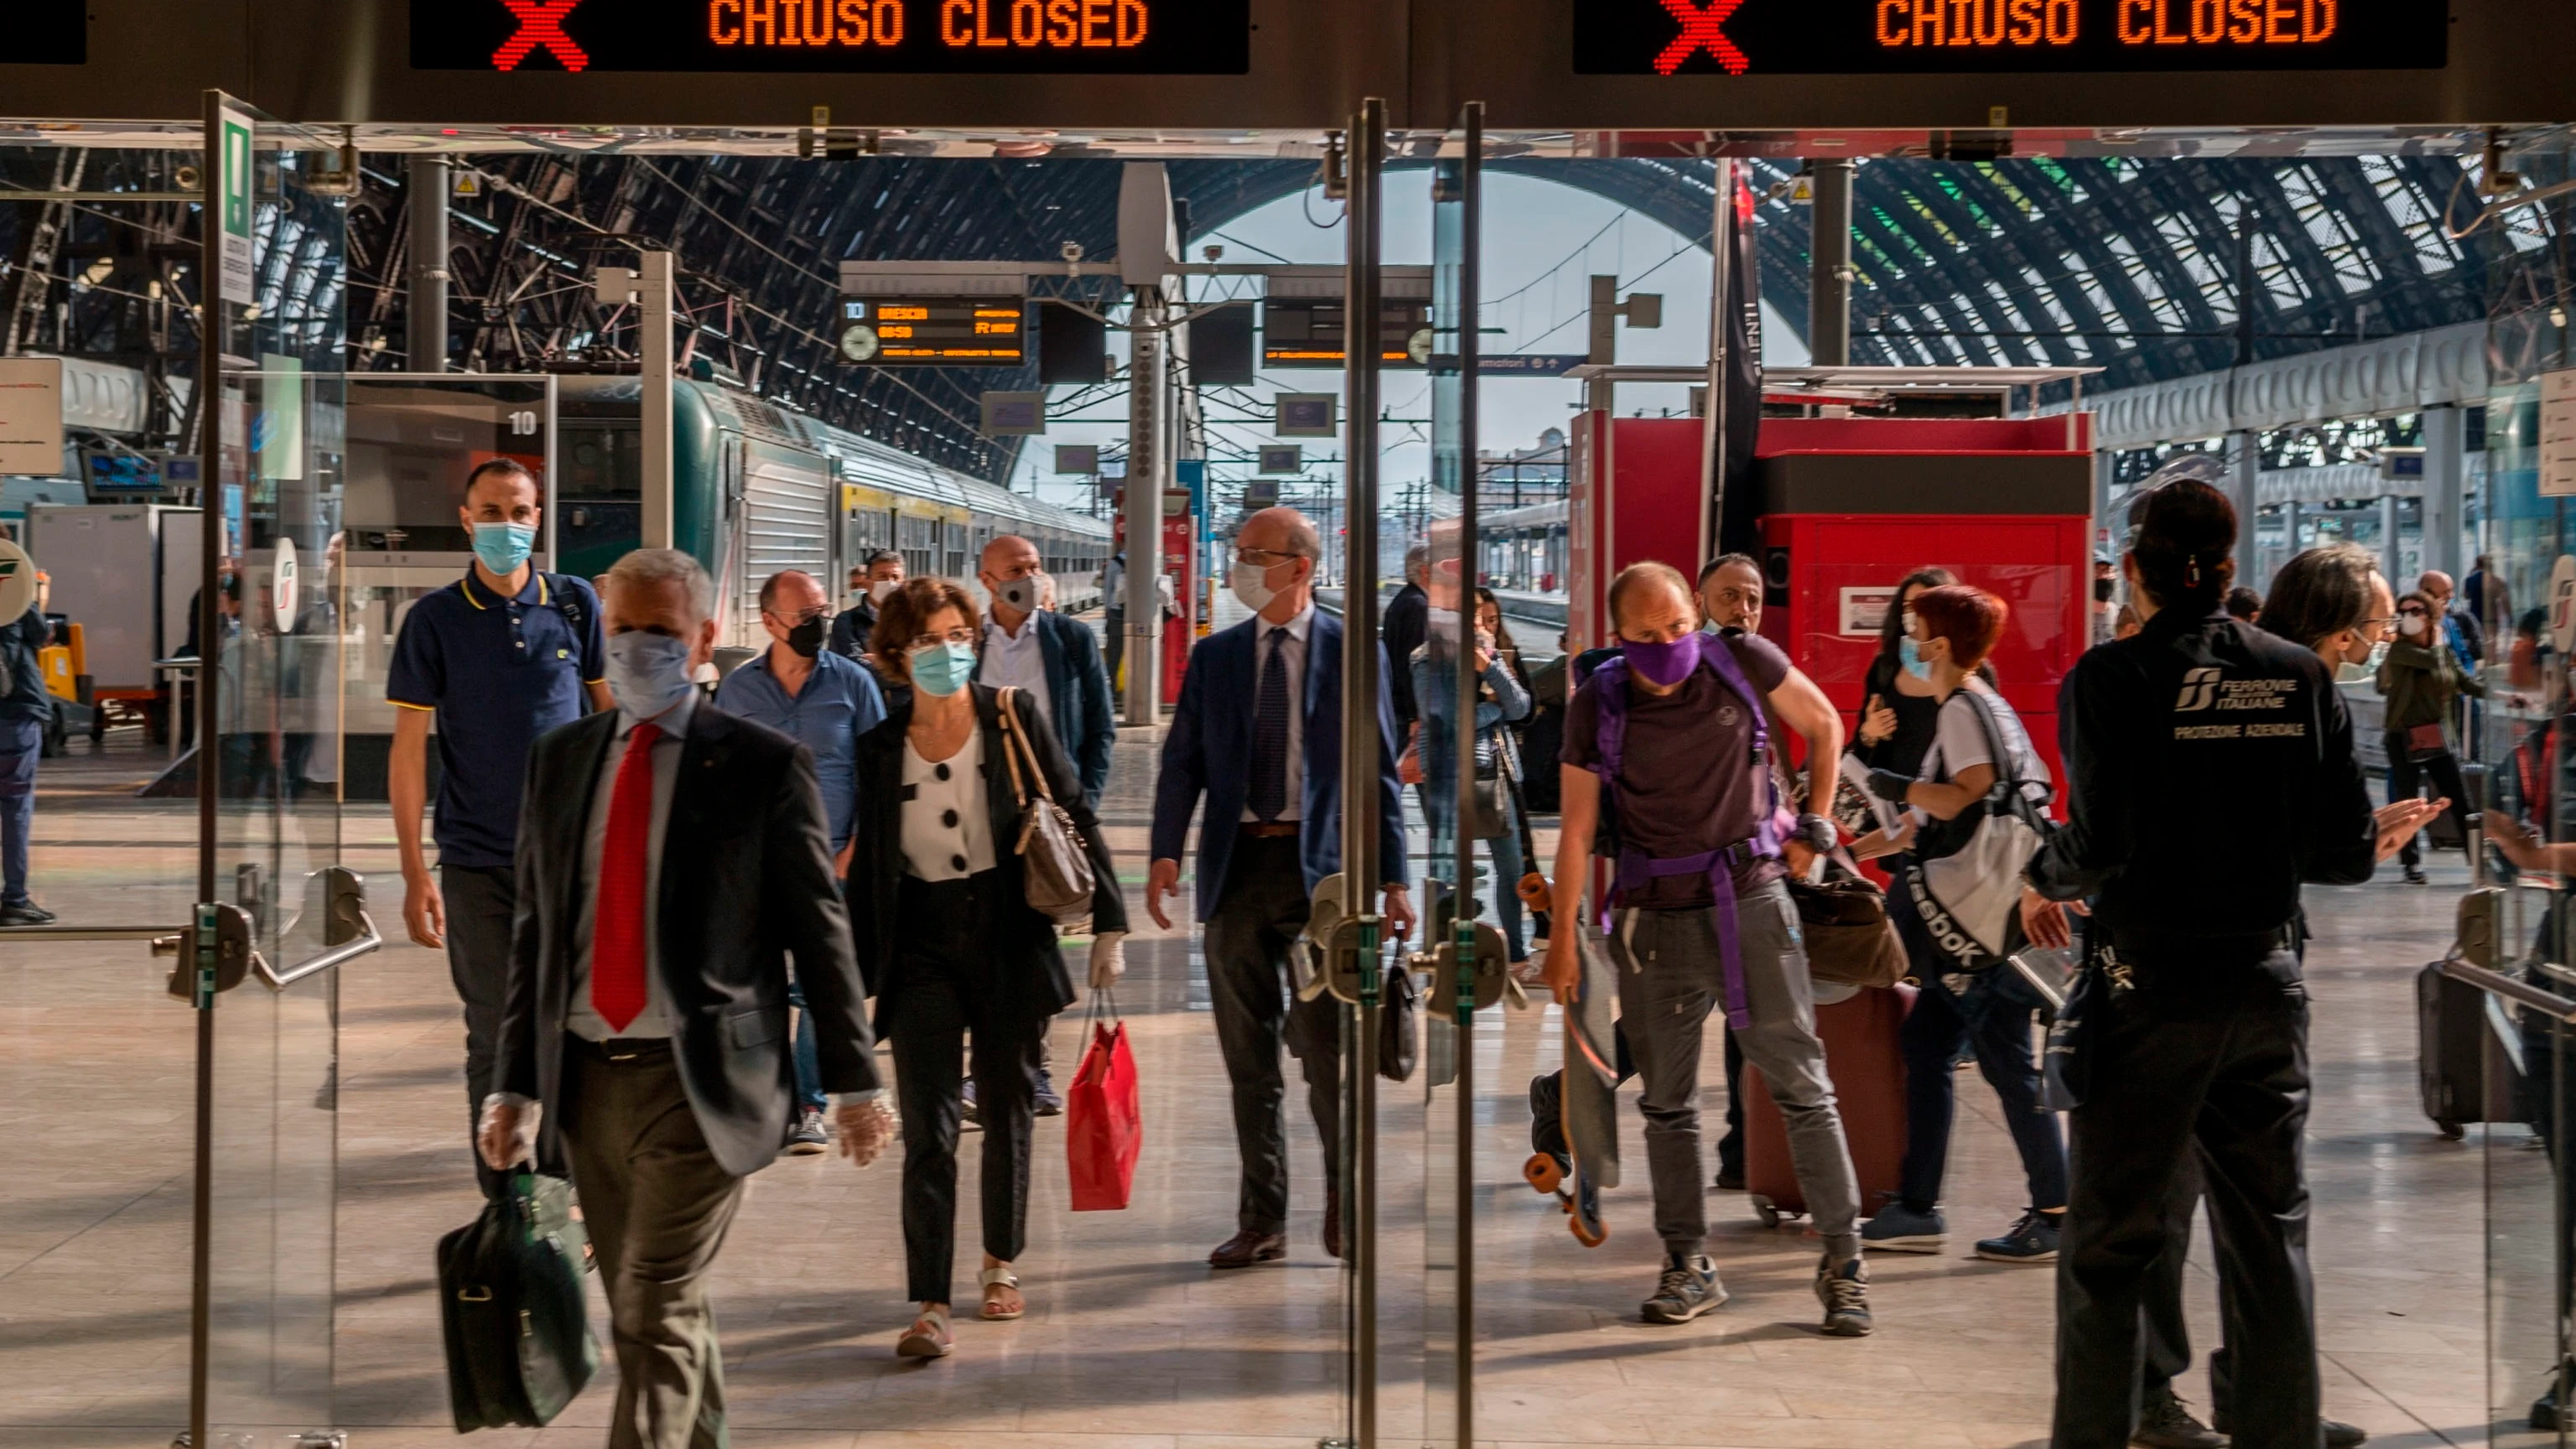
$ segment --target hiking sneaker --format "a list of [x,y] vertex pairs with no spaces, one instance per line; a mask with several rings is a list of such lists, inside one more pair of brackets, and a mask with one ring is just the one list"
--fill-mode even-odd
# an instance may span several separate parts
[[2180,1397],[2169,1390],[2155,1396],[2142,1406],[2139,1424],[2130,1437],[2130,1444],[2140,1449],[2224,1449],[2229,1440],[2197,1419]]
[[1048,1068],[1042,1064],[1039,1069],[1034,1095],[1034,1115],[1038,1117],[1050,1117],[1062,1115],[1065,1109],[1065,1100],[1053,1082]]
[[824,1114],[821,1108],[805,1107],[799,1109],[793,1129],[788,1136],[786,1149],[789,1155],[806,1156],[823,1154],[828,1148]]
[[1862,1243],[1869,1249],[1929,1254],[1942,1252],[1946,1244],[1946,1224],[1937,1209],[1930,1212],[1916,1212],[1897,1202],[1890,1202],[1865,1225],[1861,1233]]
[[1841,1264],[1835,1265],[1829,1257],[1821,1259],[1815,1282],[1815,1290],[1826,1311],[1821,1331],[1827,1336],[1854,1337],[1866,1336],[1873,1331],[1873,1321],[1867,1303],[1867,1272],[1863,1259],[1857,1255]]
[[2003,1235],[1978,1241],[1974,1256],[1990,1261],[2037,1264],[2054,1262],[2058,1255],[2061,1216],[2029,1210]]
[[1641,1317],[1648,1323],[1681,1324],[1724,1304],[1729,1297],[1710,1258],[1703,1253],[1687,1256],[1672,1255],[1660,1277],[1657,1292],[1641,1306]]
[[58,919],[53,913],[35,905],[30,901],[0,908],[0,926],[34,926],[52,924]]

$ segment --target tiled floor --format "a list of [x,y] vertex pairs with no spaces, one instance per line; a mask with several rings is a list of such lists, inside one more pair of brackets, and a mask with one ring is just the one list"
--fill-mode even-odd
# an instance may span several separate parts
[[[1145,930],[1123,1003],[1140,1061],[1148,1139],[1133,1206],[1123,1213],[1068,1213],[1059,1120],[1042,1124],[1023,1323],[961,1325],[959,1354],[929,1367],[898,1365],[889,1348],[903,1322],[895,1161],[857,1172],[835,1158],[785,1159],[756,1179],[719,1271],[734,1443],[748,1449],[1142,1446],[1171,1449],[1293,1449],[1343,1432],[1342,1277],[1318,1247],[1314,1139],[1301,1125],[1292,1257],[1287,1266],[1212,1276],[1201,1258],[1231,1228],[1234,1161],[1223,1082],[1190,937]],[[1655,1267],[1642,1170],[1609,1197],[1610,1243],[1585,1251],[1515,1174],[1527,1146],[1523,1084],[1555,1059],[1553,1012],[1486,1015],[1475,1040],[1477,1436],[1494,1444],[1679,1444],[1761,1449],[2012,1446],[2042,1439],[2050,1401],[2051,1273],[1966,1259],[1966,1241],[2002,1227],[2020,1207],[2017,1171],[1991,1095],[1967,1074],[1950,1180],[1951,1256],[1873,1259],[1878,1335],[1858,1342],[1821,1339],[1808,1283],[1814,1243],[1758,1225],[1738,1194],[1712,1194],[1717,1252],[1735,1301],[1694,1326],[1654,1329],[1635,1320]],[[472,1217],[455,1009],[441,957],[398,944],[343,973],[337,1093],[307,1048],[329,1030],[320,997],[272,1001],[256,984],[225,998],[221,1123],[230,1151],[218,1243],[225,1364],[280,1371],[231,1391],[301,1406],[246,1416],[348,1429],[359,1449],[450,1444],[430,1261],[436,1236]],[[158,1449],[184,1419],[192,1022],[138,945],[0,947],[0,1263],[0,1449]],[[2483,1197],[2490,1168],[2509,1207],[2499,1261],[2544,1248],[2528,1215],[2547,1213],[2546,1161],[2511,1144],[2443,1143],[2416,1113],[2412,973],[2446,943],[2456,865],[2429,890],[2388,883],[2314,893],[2317,1097],[2310,1148],[2327,1407],[2390,1446],[2465,1444],[2487,1437]],[[193,892],[190,807],[125,799],[136,756],[49,763],[37,833],[40,894],[69,920],[171,920]],[[1424,1330],[1455,1286],[1423,1270],[1426,1214],[1446,1213],[1448,1187],[1426,1181],[1426,1132],[1453,1109],[1416,1084],[1382,1086],[1379,1125],[1387,1254],[1377,1321],[1388,1391],[1382,1443],[1425,1440]],[[1141,879],[1148,756],[1126,744],[1108,814],[1125,874]],[[384,814],[351,810],[342,854],[377,877],[377,919],[399,920]],[[597,1444],[611,1386],[602,1380],[553,1429],[483,1434],[504,1449]],[[2545,1337],[2550,1308],[2536,1275],[2510,1281],[2509,1342]],[[318,1218],[310,1190],[336,1117],[337,1218]],[[2528,1400],[2546,1350],[2499,1381],[2501,1401]],[[2194,1273],[2194,1322],[2207,1348],[2212,1307],[2206,1267]],[[1059,1078],[1079,1053],[1079,1014],[1055,1029]],[[319,1307],[326,1267],[332,1312],[326,1375]],[[291,1437],[263,1428],[240,1449],[270,1449]]]

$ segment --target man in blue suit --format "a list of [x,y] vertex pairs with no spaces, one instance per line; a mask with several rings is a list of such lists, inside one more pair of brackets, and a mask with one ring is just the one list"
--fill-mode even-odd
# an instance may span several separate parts
[[[1236,537],[1232,590],[1257,617],[1213,634],[1194,650],[1162,756],[1152,829],[1147,909],[1161,927],[1171,928],[1162,900],[1177,891],[1183,842],[1201,795],[1207,800],[1195,878],[1218,1042],[1230,1077],[1241,1167],[1238,1231],[1209,1255],[1210,1266],[1227,1270],[1285,1258],[1289,1191],[1281,1045],[1299,1060],[1327,1163],[1336,1162],[1340,1027],[1333,999],[1290,1000],[1288,958],[1311,911],[1311,892],[1323,878],[1340,870],[1343,625],[1314,609],[1311,585],[1322,547],[1314,526],[1293,508],[1270,508],[1248,517]],[[1391,933],[1404,937],[1412,927],[1385,660],[1380,652],[1377,714],[1381,877]],[[1328,1176],[1323,1246],[1340,1256],[1338,1193]]]
[[1095,636],[1088,626],[1038,605],[1044,565],[1036,545],[1024,538],[1004,534],[993,539],[982,552],[978,577],[991,601],[974,678],[992,687],[1016,686],[1030,694],[1051,724],[1083,784],[1088,803],[1096,809],[1109,775],[1116,735],[1110,681]]

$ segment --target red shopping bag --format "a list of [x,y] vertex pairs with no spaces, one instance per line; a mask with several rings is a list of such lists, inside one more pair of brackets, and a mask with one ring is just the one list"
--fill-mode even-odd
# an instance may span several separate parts
[[1067,1147],[1073,1210],[1121,1210],[1128,1206],[1141,1143],[1141,1125],[1137,1073],[1122,1021],[1093,1022],[1091,1040],[1071,1084],[1067,1105]]

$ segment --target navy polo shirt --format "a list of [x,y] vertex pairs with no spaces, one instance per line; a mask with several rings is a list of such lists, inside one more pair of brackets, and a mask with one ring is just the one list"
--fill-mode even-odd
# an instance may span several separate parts
[[435,712],[442,777],[436,807],[434,834],[441,864],[485,869],[513,863],[527,753],[537,736],[581,717],[589,708],[584,684],[604,678],[604,642],[598,602],[588,582],[532,569],[529,582],[515,599],[499,597],[473,574],[414,602],[399,631],[388,675],[387,698],[398,707]]

